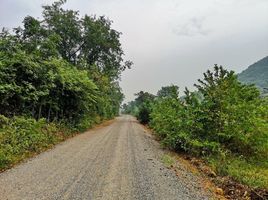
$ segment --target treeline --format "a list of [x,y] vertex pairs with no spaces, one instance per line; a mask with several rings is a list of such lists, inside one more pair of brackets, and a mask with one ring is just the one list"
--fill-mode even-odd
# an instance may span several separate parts
[[183,151],[196,156],[201,156],[207,159],[219,174],[229,175],[242,182],[255,187],[263,187],[268,188],[268,103],[267,99],[261,98],[258,90],[255,86],[241,84],[238,80],[234,72],[223,69],[223,67],[215,65],[214,70],[204,73],[204,78],[199,80],[195,86],[197,90],[195,92],[191,92],[186,88],[183,96],[179,97],[179,87],[174,85],[163,87],[158,91],[157,95],[153,95],[147,92],[139,92],[135,100],[123,106],[124,112],[135,115],[142,123],[147,124],[152,128],[165,145],[177,151]]
[[[118,82],[123,71],[131,66],[132,62],[123,60],[124,53],[119,40],[121,33],[111,28],[112,21],[103,16],[99,17],[86,15],[81,17],[77,11],[62,8],[66,0],[59,0],[50,5],[43,6],[42,19],[38,19],[28,16],[24,18],[22,27],[14,28],[12,32],[3,28],[0,34],[0,156],[0,163],[11,162],[6,160],[10,155],[14,155],[13,149],[17,148],[22,143],[30,143],[29,148],[25,148],[25,152],[31,151],[33,135],[38,134],[35,138],[41,138],[39,133],[49,124],[53,124],[73,130],[83,130],[104,119],[109,119],[117,115],[124,96]],[[11,131],[7,134],[7,127],[13,127],[17,131]],[[23,123],[33,125],[28,128]],[[40,120],[42,125],[37,125]],[[46,133],[41,137],[47,137]]]

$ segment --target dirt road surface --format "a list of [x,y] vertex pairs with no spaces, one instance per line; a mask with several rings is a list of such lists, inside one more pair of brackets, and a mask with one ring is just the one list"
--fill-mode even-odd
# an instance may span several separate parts
[[130,200],[134,199],[145,200],[165,200],[210,199],[202,190],[202,187],[196,186],[194,175],[189,172],[184,172],[185,176],[193,177],[186,181],[182,178],[177,177],[173,171],[165,167],[161,160],[164,153],[159,144],[144,129],[133,117],[125,115],[117,118],[113,123],[108,126],[89,131],[68,140],[58,145],[54,148],[35,157],[7,171],[0,174],[0,200],[12,200],[16,199],[21,200],[51,200],[57,199],[110,200]]

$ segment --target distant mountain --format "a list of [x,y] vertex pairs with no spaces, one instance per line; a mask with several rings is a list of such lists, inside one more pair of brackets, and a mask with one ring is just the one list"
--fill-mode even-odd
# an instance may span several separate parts
[[268,93],[268,56],[251,65],[245,70],[238,74],[238,79],[242,82],[248,84],[254,84],[264,93]]

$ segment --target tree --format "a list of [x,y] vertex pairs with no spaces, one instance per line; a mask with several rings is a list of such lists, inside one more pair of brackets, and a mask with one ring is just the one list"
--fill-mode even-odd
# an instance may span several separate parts
[[167,86],[163,87],[157,92],[157,96],[161,98],[178,98],[179,92],[179,87],[175,85],[170,85],[172,86]]
[[7,116],[20,115],[32,116],[37,119],[44,117],[48,121],[52,120],[61,121],[67,121],[72,124],[78,124],[86,118],[93,120],[110,118],[118,114],[120,105],[124,97],[118,82],[123,71],[131,66],[132,62],[123,60],[123,51],[119,40],[121,33],[111,28],[112,21],[105,17],[86,16],[80,17],[78,11],[64,9],[63,4],[67,1],[63,0],[59,0],[50,5],[43,6],[43,19],[40,20],[30,16],[25,17],[23,21],[23,27],[15,28],[13,33],[3,30],[0,36],[0,53],[1,57],[0,64],[0,113]]
[[140,122],[144,124],[148,124],[150,120],[151,106],[155,98],[155,96],[154,95],[147,92],[140,91],[139,93],[135,94],[138,97],[135,100],[136,104],[138,108],[137,117]]
[[201,104],[201,112],[197,121],[202,122],[204,130],[201,133],[200,137],[205,137],[218,142],[228,147],[228,149],[236,153],[253,154],[260,152],[259,145],[254,145],[255,142],[263,143],[262,136],[265,132],[266,128],[262,129],[256,129],[256,127],[265,127],[260,116],[261,116],[263,111],[261,108],[264,101],[260,98],[260,94],[257,88],[252,85],[244,85],[239,82],[233,71],[227,71],[220,66],[215,65],[214,72],[208,70],[204,75],[204,80],[198,80],[199,84],[195,85],[204,98]]

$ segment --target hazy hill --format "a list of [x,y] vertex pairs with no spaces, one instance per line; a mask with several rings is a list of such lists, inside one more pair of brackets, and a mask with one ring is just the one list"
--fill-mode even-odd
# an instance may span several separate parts
[[265,93],[268,93],[268,56],[264,58],[251,65],[245,70],[241,72],[238,76],[239,80],[244,83],[250,84],[254,84],[259,88]]

